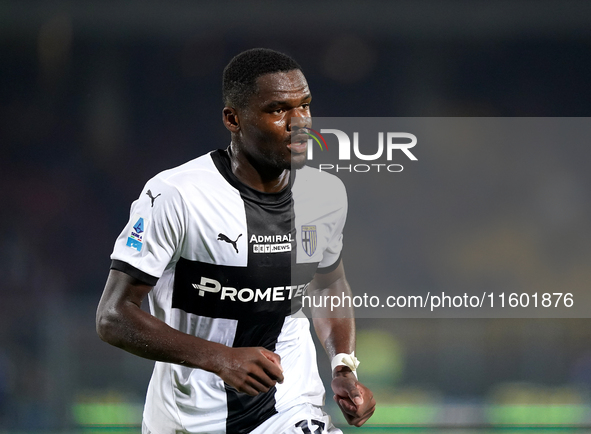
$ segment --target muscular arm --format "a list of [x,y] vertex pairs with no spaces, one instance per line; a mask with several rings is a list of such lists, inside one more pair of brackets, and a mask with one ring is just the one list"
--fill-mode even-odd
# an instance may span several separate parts
[[152,287],[120,271],[111,270],[97,310],[96,322],[97,332],[102,340],[136,355],[146,358],[201,369],[215,373],[239,391],[253,395],[268,391],[277,381],[282,382],[283,378],[279,355],[262,348],[233,348],[183,333],[169,326],[162,321],[141,309],[141,304]]
[[[352,353],[355,348],[355,324],[353,308],[348,306],[336,308],[331,312],[329,302],[328,307],[312,308],[313,323],[316,332],[330,359],[340,353]],[[375,410],[375,401],[370,390],[357,380],[350,368],[343,366],[337,366],[333,372],[333,379],[331,383],[335,399],[349,424],[357,426],[363,425],[371,416]],[[344,295],[352,298],[352,294],[344,272],[342,261],[337,268],[331,272],[326,274],[317,273],[309,287],[310,295],[321,296],[336,296],[340,298]]]
[[[355,324],[353,307],[340,307],[330,312],[330,302],[328,306],[312,307],[312,313],[313,321],[316,332],[328,355],[332,359],[337,353],[351,353],[355,348]],[[351,290],[344,273],[344,268],[342,263],[332,272],[325,274],[317,273],[314,278],[309,287],[310,294],[317,297],[332,296],[337,296],[341,299],[341,294],[351,296]]]

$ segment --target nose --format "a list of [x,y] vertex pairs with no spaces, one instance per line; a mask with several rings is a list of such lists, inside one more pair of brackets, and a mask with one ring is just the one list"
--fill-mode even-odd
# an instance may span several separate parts
[[312,124],[311,117],[304,115],[294,110],[294,113],[290,120],[288,127],[288,131],[296,131],[302,129],[311,128]]

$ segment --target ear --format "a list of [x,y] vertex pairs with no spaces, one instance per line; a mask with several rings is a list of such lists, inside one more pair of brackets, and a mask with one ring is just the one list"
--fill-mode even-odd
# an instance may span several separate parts
[[224,126],[232,133],[237,133],[240,129],[240,124],[238,114],[235,108],[227,106],[223,108],[222,114]]

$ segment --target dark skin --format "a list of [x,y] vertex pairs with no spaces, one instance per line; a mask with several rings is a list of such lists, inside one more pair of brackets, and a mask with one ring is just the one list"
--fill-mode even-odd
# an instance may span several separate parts
[[[340,408],[348,423],[360,427],[374,414],[376,402],[371,391],[361,383],[357,379],[348,366],[337,366],[333,372],[333,379],[330,385],[334,393],[333,398]],[[353,352],[355,348],[355,325],[353,308],[341,307],[333,310],[322,308],[312,308],[313,325],[317,334],[331,360],[336,354]],[[309,287],[310,295],[321,296],[336,296],[340,299],[341,295],[352,297],[352,293],[345,275],[342,261],[335,270],[326,274],[316,274]]]
[[[205,370],[214,373],[239,391],[251,395],[265,393],[283,379],[280,356],[261,347],[232,348],[178,331],[140,308],[152,287],[122,272],[111,270],[98,308],[96,321],[98,335],[105,341],[141,357]],[[305,164],[305,146],[300,143],[292,144],[292,131],[309,125],[311,96],[305,78],[299,69],[283,73],[275,73],[262,76],[257,80],[258,90],[245,108],[224,107],[223,112],[224,125],[232,134],[232,172],[245,184],[262,192],[278,192],[288,185],[291,166],[297,167]],[[340,365],[333,373],[332,387],[336,401],[350,425],[361,426],[375,411],[375,401],[370,390],[357,381],[350,369]],[[330,358],[339,353],[351,353],[355,346],[355,327],[352,309],[343,309],[331,318],[321,312],[314,312],[314,327]],[[323,295],[351,294],[342,263],[332,273],[316,274],[310,286],[315,293]]]
[[[306,162],[305,149],[299,150],[292,146],[292,132],[297,132],[299,128],[309,126],[311,94],[304,76],[299,70],[268,74],[257,78],[258,92],[252,96],[246,108],[223,107],[223,123],[231,133],[232,169],[235,175],[245,184],[260,191],[267,192],[278,192],[287,186],[292,165],[301,166]],[[308,141],[306,137],[301,139]]]
[[232,348],[183,333],[169,326],[162,321],[141,309],[141,303],[153,288],[121,271],[111,270],[97,311],[97,331],[102,340],[136,355],[153,360],[172,363],[213,372],[239,391],[251,395],[266,392],[278,382],[283,382],[283,373],[278,355],[261,347],[253,348]]

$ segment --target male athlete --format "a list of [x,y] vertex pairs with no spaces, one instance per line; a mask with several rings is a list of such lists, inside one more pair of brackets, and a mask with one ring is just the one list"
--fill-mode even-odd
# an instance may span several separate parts
[[[336,177],[305,166],[311,95],[300,66],[288,56],[268,49],[252,49],[238,55],[225,67],[223,79],[223,122],[232,135],[228,149],[215,151],[151,178],[131,208],[130,220],[116,242],[110,272],[97,313],[97,331],[103,340],[137,355],[156,361],[146,398],[143,434],[208,433],[339,433],[323,410],[324,390],[317,371],[315,350],[309,331],[309,321],[300,313],[303,293],[350,294],[341,259],[342,233],[346,215],[346,199],[343,185]],[[334,398],[349,423],[360,427],[374,412],[375,403],[371,391],[356,380],[354,319],[351,310],[344,309],[338,318],[314,318],[314,328],[332,361]],[[139,308],[145,297],[150,298],[151,315]]]

